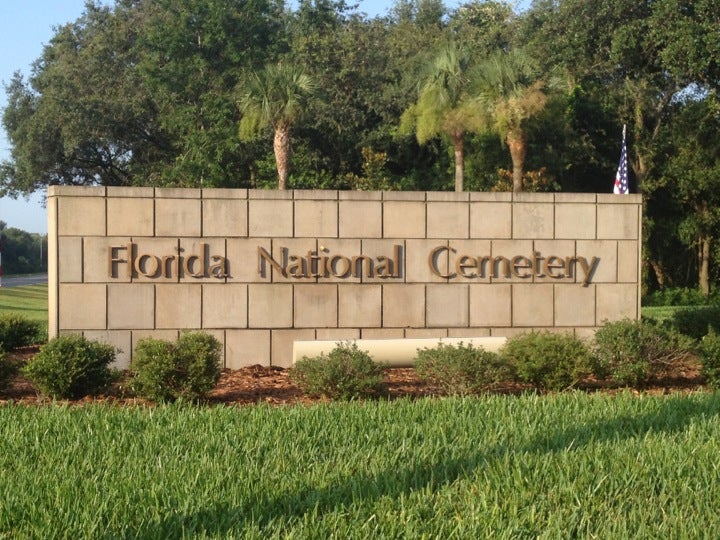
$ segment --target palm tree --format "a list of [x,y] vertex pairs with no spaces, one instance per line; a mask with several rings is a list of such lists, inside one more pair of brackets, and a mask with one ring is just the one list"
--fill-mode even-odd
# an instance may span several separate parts
[[315,92],[315,84],[311,77],[300,68],[281,62],[266,67],[263,71],[252,73],[241,86],[238,102],[242,115],[239,128],[240,138],[245,141],[254,139],[265,127],[272,127],[274,134],[273,148],[278,176],[278,189],[286,190],[290,166],[291,144],[291,127],[301,119]]
[[489,124],[493,131],[497,132],[509,148],[513,166],[513,192],[522,191],[522,180],[527,147],[525,121],[539,114],[545,106],[547,99],[544,89],[544,81],[537,78],[531,59],[520,50],[512,50],[508,52],[498,52],[492,55],[484,62],[478,65],[473,75],[473,82],[478,85],[475,91],[481,104],[487,115]]
[[471,55],[451,41],[442,48],[428,65],[426,74],[419,92],[418,100],[403,113],[401,120],[400,131],[406,133],[415,132],[418,141],[421,145],[434,137],[443,134],[449,137],[454,150],[455,166],[455,191],[463,191],[464,173],[464,137],[466,132],[476,132],[483,129],[485,118],[477,102],[468,91],[471,85],[468,75]]

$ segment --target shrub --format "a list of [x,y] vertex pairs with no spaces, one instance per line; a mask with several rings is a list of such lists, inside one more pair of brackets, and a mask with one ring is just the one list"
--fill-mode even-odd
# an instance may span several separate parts
[[439,385],[446,392],[450,394],[470,394],[479,393],[488,389],[494,384],[511,378],[508,367],[501,361],[497,353],[492,352],[461,343],[457,346],[440,343],[437,347],[424,349],[419,351],[415,362],[415,369],[421,380]]
[[11,379],[16,373],[18,370],[18,363],[13,359],[8,357],[0,348],[0,391],[4,391],[7,387]]
[[600,378],[606,378],[623,385],[636,386],[646,382],[653,377],[660,375],[673,368],[677,363],[686,359],[693,349],[693,340],[670,326],[664,325],[651,320],[639,321],[624,319],[624,320],[606,323],[596,332],[593,347],[593,373]]
[[680,332],[695,339],[700,339],[707,334],[710,329],[716,332],[720,332],[720,307],[714,306],[698,306],[678,310],[674,312],[671,320],[674,327]]
[[199,332],[182,333],[175,344],[153,338],[147,338],[140,340],[135,348],[131,370],[134,376],[131,383],[133,390],[139,395],[154,401],[197,400],[203,398],[216,384],[221,374],[221,346],[217,339],[207,333]]
[[112,345],[89,340],[81,335],[72,334],[57,336],[41,347],[37,355],[22,369],[26,377],[40,388],[42,392],[54,398],[75,398],[98,393],[107,387],[114,377],[109,365],[115,358],[115,349]]
[[5,350],[9,351],[20,347],[34,344],[42,341],[41,336],[42,330],[41,325],[38,321],[34,321],[17,314],[9,313],[0,315],[0,350]]
[[720,388],[720,337],[715,331],[711,330],[708,334],[703,337],[699,345],[698,350],[702,365],[702,374],[704,378],[710,386],[716,389]]
[[367,352],[358,349],[357,344],[340,343],[327,354],[322,354],[316,357],[302,357],[290,370],[290,379],[305,393],[311,396],[323,396],[342,399],[351,399],[375,394],[380,390],[383,379],[384,366],[374,361]]
[[521,334],[510,338],[500,352],[502,360],[514,369],[520,381],[534,384],[539,390],[563,390],[574,386],[589,372],[590,356],[590,350],[584,342],[574,336],[563,334],[552,334],[548,332],[532,332]]

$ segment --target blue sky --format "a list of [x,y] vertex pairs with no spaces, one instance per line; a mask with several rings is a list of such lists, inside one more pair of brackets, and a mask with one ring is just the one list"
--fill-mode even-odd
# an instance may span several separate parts
[[[83,11],[86,0],[0,0],[0,80],[4,85],[10,81],[14,72],[20,70],[25,76],[29,74],[32,62],[41,55],[44,44],[48,43],[53,34],[54,27],[77,19]],[[0,198],[0,220],[5,221],[9,226],[37,233],[47,233],[46,211],[42,202],[43,194],[37,193],[28,200],[4,198]],[[393,2],[386,0],[359,0],[360,10],[371,16],[385,14]],[[0,160],[7,159],[9,152],[9,143],[6,138],[4,129],[0,129]],[[0,108],[4,108],[7,103],[4,88],[0,92]],[[458,5],[460,1],[446,0],[445,4],[450,7]],[[517,2],[522,6],[529,4],[529,0]]]

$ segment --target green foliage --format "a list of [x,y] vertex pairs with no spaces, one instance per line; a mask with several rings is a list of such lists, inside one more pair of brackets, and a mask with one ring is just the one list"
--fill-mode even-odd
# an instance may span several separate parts
[[686,287],[669,287],[664,289],[651,292],[643,297],[642,303],[643,307],[648,306],[699,306],[704,305],[710,302],[715,304],[720,297],[720,293],[715,291],[711,295],[710,297],[706,297],[699,289]]
[[553,390],[558,391],[573,387],[589,372],[590,356],[590,349],[583,341],[571,335],[559,334],[554,334],[547,332],[530,332],[509,338],[507,342],[500,352],[501,359],[515,370],[520,381],[534,384],[539,390]]
[[672,316],[671,323],[679,332],[695,339],[699,339],[706,335],[709,329],[716,331],[720,331],[720,306],[698,306],[694,307],[675,310]]
[[706,382],[714,389],[720,389],[720,336],[712,328],[699,342],[698,351],[702,365],[702,374]]
[[7,356],[3,351],[2,346],[2,342],[0,342],[0,392],[5,390],[13,376],[17,373],[19,366],[17,361]]
[[511,379],[511,374],[508,366],[504,364],[496,353],[460,343],[458,346],[441,343],[436,347],[419,350],[415,362],[415,370],[421,379],[438,385],[449,394],[477,394],[488,390],[498,383]]
[[324,396],[346,400],[374,395],[380,390],[383,377],[383,366],[375,362],[367,352],[360,350],[356,344],[340,343],[327,354],[322,354],[316,357],[304,357],[295,363],[290,372],[291,379],[302,391],[311,396]]
[[625,319],[620,321],[607,322],[596,332],[593,345],[593,372],[597,377],[625,385],[636,386],[648,382],[651,378],[670,370],[689,356],[693,349],[694,341],[674,328],[651,320],[638,321]]
[[219,379],[221,370],[221,345],[213,336],[200,332],[189,332],[181,334],[177,341],[173,343],[153,338],[146,338],[139,341],[135,348],[131,370],[133,374],[131,385],[134,391],[139,395],[154,401],[175,401],[180,399],[193,401],[203,398],[215,385]]
[[23,370],[24,375],[37,386],[45,394],[57,399],[72,399],[95,394],[103,390],[112,382],[114,375],[108,365],[115,360],[115,349],[111,345],[90,340],[80,335],[70,334],[56,337],[41,347],[37,355],[27,363]]
[[0,350],[12,350],[23,346],[32,345],[40,342],[42,330],[40,322],[28,319],[21,315],[14,313],[0,313]]
[[39,273],[47,271],[47,239],[45,235],[27,232],[13,227],[7,228],[3,226],[4,222],[0,222],[0,240],[2,244],[3,264],[3,274],[20,274]]

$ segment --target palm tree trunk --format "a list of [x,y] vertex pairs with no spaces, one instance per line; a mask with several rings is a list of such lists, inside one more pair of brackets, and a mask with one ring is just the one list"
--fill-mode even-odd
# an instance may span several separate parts
[[513,192],[520,192],[523,190],[522,181],[524,170],[524,165],[527,149],[525,133],[521,128],[516,128],[508,131],[506,139],[510,152],[513,166],[512,174],[513,182]]
[[287,182],[289,174],[291,147],[290,130],[289,126],[283,125],[275,126],[273,145],[278,176],[278,189],[283,190],[287,189]]
[[699,274],[699,286],[701,291],[705,297],[708,297],[710,292],[709,277],[710,248],[711,240],[709,236],[701,236],[700,241],[700,250],[699,257],[700,255]]
[[454,150],[455,168],[455,192],[462,192],[464,188],[464,138],[462,133],[453,133],[451,137]]

